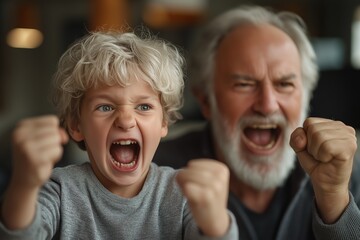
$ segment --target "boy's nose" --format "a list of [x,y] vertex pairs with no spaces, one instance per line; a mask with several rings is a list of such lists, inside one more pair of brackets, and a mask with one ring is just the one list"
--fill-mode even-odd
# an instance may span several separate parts
[[279,110],[279,105],[275,90],[272,85],[268,84],[264,84],[266,85],[263,85],[258,94],[254,106],[254,110],[264,116],[266,116],[270,115]]
[[135,127],[136,123],[135,119],[132,113],[128,110],[119,110],[117,114],[117,116],[114,123],[117,128],[120,128],[124,130],[127,130],[132,128]]

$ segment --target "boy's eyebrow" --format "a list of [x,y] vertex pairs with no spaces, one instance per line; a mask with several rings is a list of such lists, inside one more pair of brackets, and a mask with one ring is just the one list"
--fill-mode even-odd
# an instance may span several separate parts
[[[96,94],[88,97],[89,101],[92,101],[98,99],[103,99],[112,100],[117,99],[117,96],[112,95],[114,94],[100,93],[102,94]],[[157,100],[158,98],[158,96],[156,95],[146,95],[141,94],[131,97],[132,99],[143,100]]]
[[140,95],[136,97],[139,99],[144,99],[142,100],[152,99],[157,100],[158,98],[158,96],[156,95],[150,95],[152,96],[148,95]]
[[110,99],[112,98],[110,94],[102,93],[104,94],[94,94],[86,97],[90,100],[88,101],[92,101],[96,99]]

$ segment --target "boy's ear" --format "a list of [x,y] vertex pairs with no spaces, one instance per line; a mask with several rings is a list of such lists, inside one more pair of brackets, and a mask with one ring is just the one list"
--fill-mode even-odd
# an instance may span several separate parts
[[84,137],[79,127],[78,121],[73,120],[69,120],[71,121],[68,121],[68,129],[69,133],[73,140],[75,140],[77,142],[83,141],[84,139]]
[[168,133],[168,122],[165,120],[163,120],[161,132],[161,137],[165,137]]

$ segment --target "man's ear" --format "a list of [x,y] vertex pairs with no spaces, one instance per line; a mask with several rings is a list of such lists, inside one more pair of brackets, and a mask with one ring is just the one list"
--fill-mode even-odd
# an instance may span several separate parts
[[209,97],[203,91],[197,90],[193,90],[193,94],[196,98],[200,106],[201,111],[205,119],[209,120],[211,117],[211,109],[209,101]]
[[84,137],[80,130],[78,121],[73,119],[66,122],[68,122],[68,130],[70,135],[74,141],[79,142],[84,140]]

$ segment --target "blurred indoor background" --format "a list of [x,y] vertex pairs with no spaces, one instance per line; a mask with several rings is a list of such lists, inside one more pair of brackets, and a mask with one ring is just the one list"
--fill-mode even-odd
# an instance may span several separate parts
[[[135,27],[144,24],[155,34],[172,42],[183,50],[186,57],[196,32],[202,24],[225,10],[235,7],[240,4],[256,4],[268,6],[278,10],[288,10],[298,13],[306,22],[311,39],[317,53],[321,72],[320,81],[312,101],[311,115],[326,117],[343,121],[358,129],[360,128],[360,103],[358,99],[360,88],[360,0],[264,0],[252,1],[230,0],[0,0],[0,150],[0,192],[9,175],[10,159],[10,133],[15,125],[21,118],[54,112],[49,99],[49,90],[58,59],[70,43],[90,30],[98,28],[121,28],[125,26]],[[185,90],[185,105],[182,111],[184,118],[182,123],[202,121],[201,116],[189,92]]]

